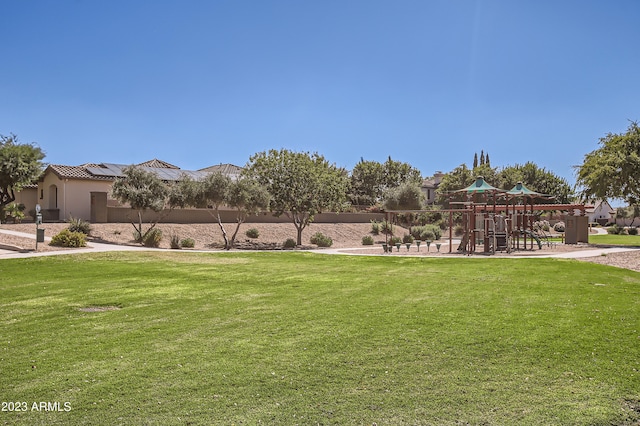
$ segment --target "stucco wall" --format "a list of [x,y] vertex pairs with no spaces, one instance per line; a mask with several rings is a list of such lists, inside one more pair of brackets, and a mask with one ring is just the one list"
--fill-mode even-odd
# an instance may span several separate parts
[[[105,192],[109,193],[111,189],[111,182],[107,181],[73,180],[62,180],[52,173],[48,173],[45,177],[44,181],[38,184],[38,194],[42,189],[42,199],[38,200],[43,209],[59,209],[59,220],[67,220],[71,217],[78,218],[89,221],[91,217],[91,192]],[[57,188],[57,194],[52,188],[53,185]]]

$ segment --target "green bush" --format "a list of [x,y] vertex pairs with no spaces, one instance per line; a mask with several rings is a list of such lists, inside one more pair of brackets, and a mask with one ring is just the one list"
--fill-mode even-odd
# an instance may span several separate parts
[[362,245],[372,245],[374,244],[374,240],[372,236],[368,235],[362,237]]
[[320,247],[329,247],[331,246],[333,242],[331,238],[321,233],[322,232],[317,232],[311,237],[310,242]]
[[249,228],[245,233],[245,235],[249,238],[255,239],[259,237],[259,230],[255,228]]
[[413,236],[409,234],[405,234],[402,239],[402,242],[405,243],[412,243],[414,242],[414,238]]
[[638,228],[634,227],[630,227],[626,229],[629,235],[638,235]]
[[291,238],[289,238],[283,243],[283,247],[287,249],[294,248],[298,245],[297,244],[295,240]]
[[432,241],[439,240],[442,235],[442,231],[439,226],[428,224],[427,225],[419,226],[412,227],[411,231],[411,235],[416,239],[424,241],[430,240]]
[[181,247],[188,248],[193,248],[195,245],[195,240],[191,238],[185,238],[180,241]]
[[181,248],[180,241],[179,237],[175,234],[171,236],[170,241],[170,248],[173,249],[179,249]]
[[24,212],[25,208],[24,204],[20,203],[15,203],[15,202],[5,206],[4,211],[5,219],[9,220],[10,219],[15,223],[21,223],[25,216]]
[[621,235],[625,234],[625,228],[619,225],[615,224],[614,225],[607,228],[607,232],[608,234]]
[[86,235],[89,235],[91,231],[91,224],[88,222],[80,218],[75,218],[71,217],[68,222],[68,229],[72,232],[80,232]]
[[159,247],[162,237],[162,232],[159,228],[154,228],[148,232],[142,240],[142,244],[146,247],[151,247],[155,248]]
[[86,234],[79,232],[73,232],[68,229],[64,229],[59,233],[51,238],[50,245],[54,246],[63,247],[86,247]]
[[371,220],[371,233],[374,235],[379,235],[380,233],[380,224],[376,221]]
[[396,236],[392,236],[389,240],[389,244],[393,246],[397,244],[402,242],[401,238]]
[[380,232],[386,235],[393,235],[393,228],[391,223],[385,220],[381,222],[380,223]]

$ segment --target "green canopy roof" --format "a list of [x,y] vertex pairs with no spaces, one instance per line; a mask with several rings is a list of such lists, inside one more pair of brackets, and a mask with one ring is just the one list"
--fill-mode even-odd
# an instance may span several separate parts
[[479,176],[481,177],[477,177],[475,182],[469,186],[460,190],[455,192],[479,193],[490,192],[496,193],[494,192],[504,192],[504,190],[499,189],[492,186],[485,181],[483,177]]
[[551,196],[544,194],[531,190],[525,186],[519,181],[512,189],[506,192],[507,195],[516,196],[522,196],[544,198],[551,198]]

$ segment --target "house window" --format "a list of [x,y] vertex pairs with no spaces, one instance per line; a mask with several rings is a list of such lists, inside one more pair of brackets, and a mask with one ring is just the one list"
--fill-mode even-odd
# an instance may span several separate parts
[[44,193],[42,188],[40,191],[40,199],[42,200],[44,197]]

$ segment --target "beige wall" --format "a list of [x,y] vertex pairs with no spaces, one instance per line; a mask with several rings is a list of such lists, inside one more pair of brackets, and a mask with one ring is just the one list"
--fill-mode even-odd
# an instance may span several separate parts
[[38,200],[43,210],[54,209],[59,209],[59,220],[67,220],[71,217],[78,218],[88,221],[91,219],[91,192],[105,192],[110,193],[111,189],[111,181],[105,181],[78,180],[68,179],[60,179],[53,173],[47,173],[43,181],[38,183],[38,194],[42,194],[42,198]]
[[29,220],[30,217],[29,214],[30,211],[35,211],[35,207],[38,202],[38,192],[37,188],[26,188],[21,191],[16,193],[15,203],[22,204],[25,206],[24,215],[25,213],[25,219]]

